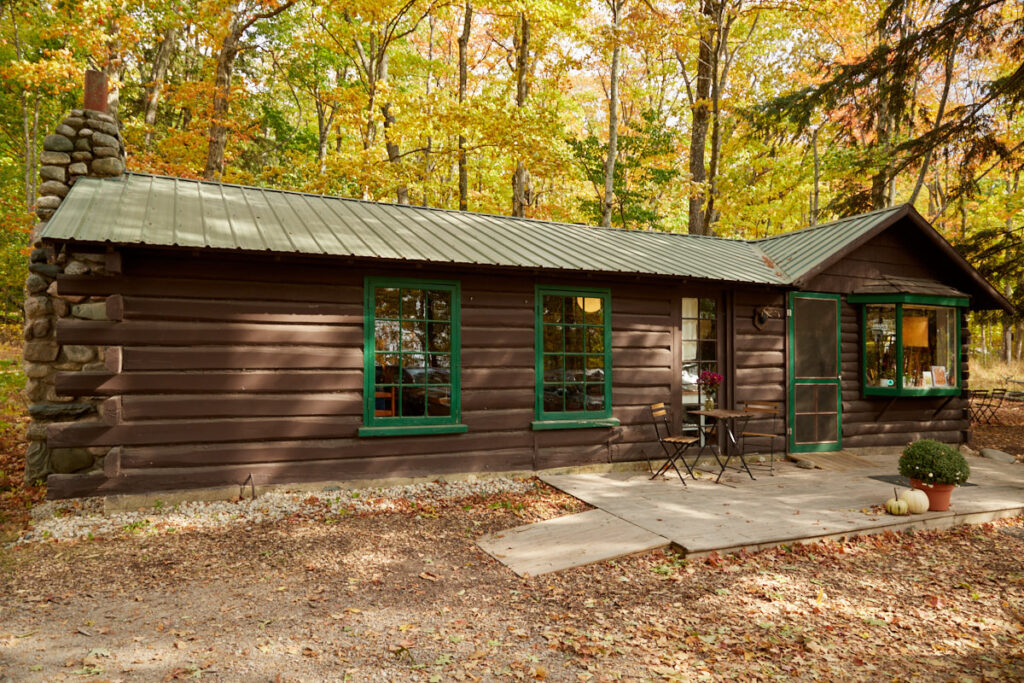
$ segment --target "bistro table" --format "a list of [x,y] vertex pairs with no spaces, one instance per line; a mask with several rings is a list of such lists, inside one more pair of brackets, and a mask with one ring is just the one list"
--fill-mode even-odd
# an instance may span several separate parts
[[715,483],[719,482],[727,467],[730,459],[734,457],[739,457],[742,467],[752,479],[756,479],[747,464],[740,451],[736,436],[737,431],[741,433],[749,420],[757,416],[757,413],[739,410],[723,409],[715,409],[706,410],[690,410],[688,414],[711,418],[721,427],[718,432],[719,447],[718,452],[725,456],[723,461],[710,443],[710,425],[702,424],[698,420],[697,425],[702,437],[702,445],[698,457],[702,454],[705,448],[712,448],[712,453],[721,469]]

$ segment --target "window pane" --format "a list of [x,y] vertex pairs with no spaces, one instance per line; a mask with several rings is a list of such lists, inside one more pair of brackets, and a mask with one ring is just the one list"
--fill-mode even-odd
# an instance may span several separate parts
[[699,378],[699,367],[697,363],[684,363],[682,367],[682,390],[684,394],[689,393],[695,393],[698,387],[697,383]]
[[375,318],[398,318],[399,314],[399,290],[396,288],[377,288],[375,294]]
[[571,353],[582,353],[584,350],[583,336],[584,328],[575,326],[565,326],[565,351]]
[[605,372],[603,366],[604,357],[596,356],[587,356],[586,382],[603,382],[605,378]]
[[909,388],[931,388],[933,381],[931,369],[935,364],[935,357],[937,345],[936,308],[904,306],[902,324],[903,354],[903,386]]
[[866,327],[864,331],[865,339],[865,372],[867,385],[878,387],[896,387],[896,305],[867,305],[865,315]]
[[546,355],[544,358],[544,382],[560,382],[564,381],[563,368],[563,356],[559,355]]
[[403,321],[401,331],[401,351],[422,351],[425,347],[425,323],[421,322],[415,322]]
[[424,290],[414,289],[403,289],[401,293],[401,307],[402,317],[406,319],[425,319],[425,294]]
[[702,361],[715,360],[717,352],[717,343],[714,341],[700,341],[700,358]]
[[434,352],[446,352],[450,350],[451,336],[451,325],[448,323],[432,323],[427,323],[428,350]]
[[698,300],[695,298],[682,298],[682,315],[683,319],[690,318],[694,319],[698,317]]
[[699,300],[700,304],[700,317],[704,319],[715,319],[717,316],[717,300],[710,298],[702,298]]
[[600,298],[588,298],[583,299],[583,307],[585,315],[586,324],[597,325],[603,325],[603,303]]
[[542,296],[543,320],[546,323],[558,323],[562,322],[562,316],[563,298],[555,296]]
[[430,367],[441,368],[450,368],[451,366],[450,361],[451,359],[449,354],[431,354],[429,357],[429,363]]
[[375,357],[375,380],[377,384],[392,384],[398,382],[399,360],[398,354],[384,354],[378,353]]
[[545,325],[543,332],[543,350],[545,353],[550,352],[560,353],[564,350],[563,343],[563,327],[558,325]]
[[580,411],[584,410],[584,384],[567,384],[565,387],[565,411]]
[[429,317],[433,320],[440,320],[445,321],[450,320],[451,314],[451,292],[440,290],[429,290],[427,294],[429,313]]
[[717,326],[715,320],[705,320],[699,320],[699,325],[700,339],[705,340],[712,340],[716,339],[716,330]]
[[583,356],[567,356],[565,358],[565,381],[570,382],[576,382],[583,381],[584,377],[583,372]]
[[698,346],[696,341],[684,341],[682,344],[682,359],[684,362],[697,360],[697,350]]
[[589,353],[602,353],[604,350],[604,327],[591,327],[586,329],[586,351]]
[[[957,317],[955,309],[938,309],[940,325],[945,328],[945,334],[939,336],[940,352],[936,355],[943,363],[943,368],[933,369],[933,373],[940,377],[944,373],[946,377],[946,386],[957,387],[956,359],[958,351],[956,347],[957,335]],[[936,386],[943,386],[937,380]],[[945,349],[941,348],[944,341]]]
[[449,368],[440,367],[428,367],[426,371],[427,373],[427,382],[430,384],[450,384],[451,377]]
[[545,412],[559,412],[563,411],[563,390],[562,385],[545,384],[543,390],[543,408]]
[[421,386],[403,386],[401,389],[401,417],[422,417],[425,413],[425,389]]
[[375,348],[379,351],[398,351],[400,348],[400,330],[398,321],[376,321],[375,326]]
[[391,386],[377,386],[375,393],[375,400],[374,402],[375,416],[382,417],[390,417],[396,415],[396,406],[397,387]]
[[438,387],[432,386],[427,389],[427,416],[451,416],[451,390],[449,386]]
[[589,411],[603,411],[605,406],[604,392],[604,388],[603,384],[588,384],[586,388],[586,409]]
[[577,305],[577,299],[574,297],[564,297],[563,322],[569,324],[583,323],[584,319],[582,313],[582,305]]

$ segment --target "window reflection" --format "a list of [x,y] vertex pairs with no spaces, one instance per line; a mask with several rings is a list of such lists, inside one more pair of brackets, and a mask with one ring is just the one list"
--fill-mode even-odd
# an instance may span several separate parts
[[445,417],[451,415],[452,289],[377,287],[374,291],[374,362],[374,413],[376,417]]
[[544,413],[587,412],[606,412],[605,379],[605,365],[607,322],[605,300],[599,297],[541,294],[541,303],[543,386],[542,408]]

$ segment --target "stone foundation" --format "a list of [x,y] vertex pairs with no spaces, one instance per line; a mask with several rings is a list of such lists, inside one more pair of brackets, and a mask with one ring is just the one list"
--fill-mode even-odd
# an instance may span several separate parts
[[59,251],[44,247],[38,236],[77,179],[83,176],[111,177],[121,175],[125,168],[125,152],[116,120],[105,112],[77,108],[57,126],[54,133],[45,137],[40,171],[41,183],[35,211],[40,221],[33,232],[28,276],[25,285],[24,368],[27,378],[25,391],[31,419],[27,432],[26,481],[41,481],[52,473],[72,473],[101,469],[109,448],[49,448],[46,441],[47,425],[58,422],[99,421],[97,409],[101,399],[74,399],[57,395],[54,383],[57,372],[82,371],[104,371],[104,349],[100,347],[59,344],[56,337],[57,321],[62,318],[101,320],[106,318],[104,297],[63,296],[58,292],[58,275],[106,275],[107,252]]

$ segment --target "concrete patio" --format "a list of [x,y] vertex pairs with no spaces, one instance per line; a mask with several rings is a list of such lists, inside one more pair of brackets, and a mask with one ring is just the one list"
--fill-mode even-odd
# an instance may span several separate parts
[[671,545],[687,555],[722,553],[899,530],[945,528],[1024,514],[1024,466],[1004,464],[978,457],[969,457],[972,485],[955,490],[950,511],[898,517],[872,509],[893,495],[893,485],[869,477],[897,474],[897,453],[869,455],[825,454],[812,458],[826,469],[800,469],[788,462],[777,464],[775,477],[755,468],[756,480],[730,470],[718,485],[711,476],[697,480],[688,479],[685,489],[676,476],[650,481],[646,473],[628,472],[542,475],[541,480],[589,504],[598,510],[512,529],[481,538],[479,546],[520,575],[536,575]]

